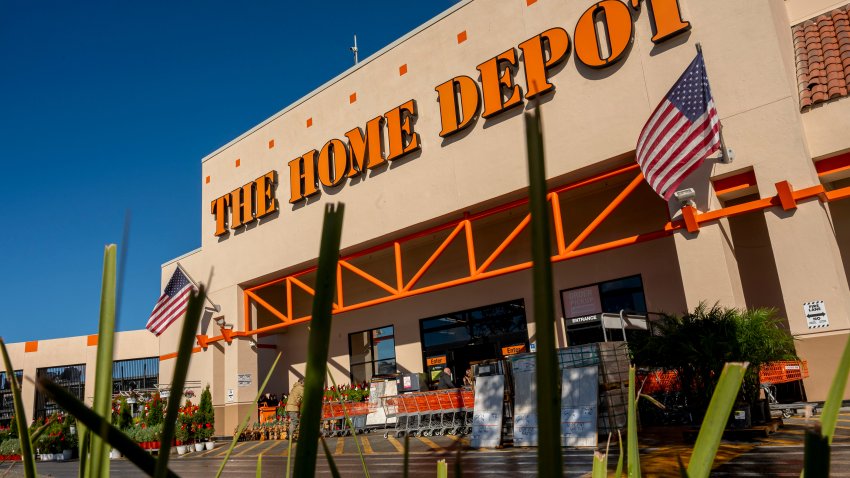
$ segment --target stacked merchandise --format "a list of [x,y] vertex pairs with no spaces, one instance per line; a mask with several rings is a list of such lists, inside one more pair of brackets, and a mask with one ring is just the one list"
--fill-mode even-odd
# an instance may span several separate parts
[[567,347],[558,350],[560,369],[584,367],[595,365],[599,366],[600,393],[598,407],[599,412],[598,421],[598,433],[602,435],[614,432],[618,429],[625,429],[627,420],[629,355],[627,344],[623,342],[604,342]]

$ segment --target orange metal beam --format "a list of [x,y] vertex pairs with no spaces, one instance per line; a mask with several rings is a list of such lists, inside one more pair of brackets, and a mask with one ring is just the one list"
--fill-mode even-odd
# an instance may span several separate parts
[[612,212],[628,197],[643,180],[643,176],[640,172],[612,201],[577,237],[566,249],[566,252],[571,252],[577,249],[590,234],[595,231],[602,222],[609,217]]
[[[472,221],[525,204],[527,200],[521,200],[418,233],[393,242],[397,289],[388,285],[348,262],[351,258],[362,256],[363,251],[341,259],[338,277],[344,267],[388,292],[387,296],[352,304],[335,304],[335,314],[369,307],[399,299],[424,294],[531,268],[531,261],[515,264],[495,270],[487,270],[527,225],[530,218],[526,216],[520,223],[480,266],[476,267]],[[558,243],[559,253],[552,258],[553,263],[628,246],[669,236],[680,230],[687,229],[697,231],[701,225],[725,218],[776,207],[795,207],[799,201],[816,198],[825,202],[850,198],[850,186],[829,192],[819,185],[795,191],[788,183],[777,184],[778,195],[716,210],[700,213],[695,210],[681,220],[669,222],[660,230],[631,236],[588,247],[579,248],[582,243],[640,183],[642,176],[638,175],[579,236],[569,247],[563,247],[563,243]],[[469,276],[415,289],[413,287],[456,237],[464,229],[470,272]],[[452,231],[406,285],[403,278],[401,244],[405,241],[454,227]],[[292,319],[292,282],[312,294],[314,290],[296,278],[316,269],[312,268],[246,290],[246,325],[250,325],[250,301],[258,297],[253,291],[282,282],[286,282],[288,321],[275,325],[232,333],[237,336],[264,335],[286,327],[310,321],[310,315]],[[638,166],[632,165],[550,191],[549,198],[552,202],[553,218],[557,225],[562,222],[558,193],[627,172],[636,170]],[[223,336],[208,338],[206,343],[224,340]],[[256,300],[257,304],[274,312],[264,301]],[[372,252],[389,246],[385,245],[368,249]],[[558,239],[558,227],[554,232]],[[339,276],[338,285],[342,288]]]

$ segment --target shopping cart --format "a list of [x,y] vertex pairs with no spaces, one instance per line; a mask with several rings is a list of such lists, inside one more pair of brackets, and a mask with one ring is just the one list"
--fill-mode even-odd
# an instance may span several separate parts
[[812,406],[812,413],[816,412],[816,403],[800,402],[783,404],[778,402],[775,393],[775,385],[785,383],[795,382],[809,377],[808,367],[806,361],[777,361],[766,363],[761,365],[759,372],[760,387],[764,392],[771,409],[781,411],[783,418],[790,418],[797,410]]

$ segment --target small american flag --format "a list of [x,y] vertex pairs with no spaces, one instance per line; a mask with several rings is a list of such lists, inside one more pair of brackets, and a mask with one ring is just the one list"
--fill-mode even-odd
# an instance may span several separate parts
[[183,272],[180,267],[177,267],[156,304],[151,314],[147,323],[146,328],[157,336],[161,335],[170,325],[185,313],[191,292],[195,287],[193,283]]
[[655,110],[641,132],[636,149],[636,158],[646,180],[655,192],[667,201],[684,179],[702,164],[705,158],[721,148],[720,124],[711,93],[702,53],[698,52],[696,57]]

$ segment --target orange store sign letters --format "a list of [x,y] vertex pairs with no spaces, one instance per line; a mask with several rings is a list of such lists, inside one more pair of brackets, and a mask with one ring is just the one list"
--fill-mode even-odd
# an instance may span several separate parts
[[[435,87],[441,122],[440,137],[447,137],[473,125],[479,115],[486,119],[523,104],[528,99],[554,92],[554,86],[549,80],[556,66],[566,60],[572,48],[581,63],[592,68],[605,68],[624,58],[631,44],[634,31],[634,12],[646,2],[653,27],[653,42],[661,42],[690,29],[690,23],[683,20],[677,0],[604,0],[593,4],[581,15],[575,27],[572,42],[568,32],[560,27],[551,28],[519,44],[518,48],[512,47],[479,64],[476,68],[480,81],[465,75],[457,76]],[[290,191],[288,201],[294,205],[320,192],[320,187],[329,188],[342,187],[347,180],[386,163],[406,156],[422,148],[422,140],[413,127],[419,113],[416,101],[412,99],[366,122],[365,129],[358,126],[344,133],[344,137],[328,139],[320,148],[311,150],[288,162]],[[216,222],[215,235],[220,236],[278,210],[275,195],[278,174],[272,171],[263,176],[213,200],[210,211]],[[524,91],[517,80],[520,75],[520,63],[524,65],[521,82],[525,85]]]

